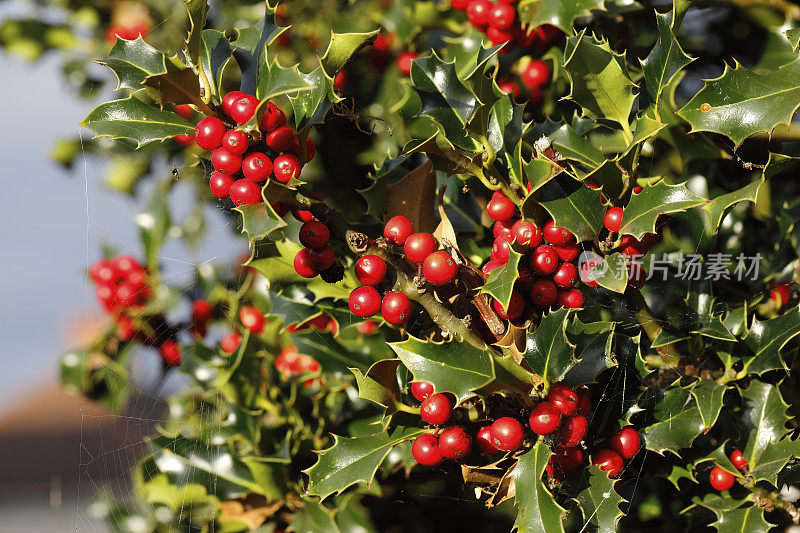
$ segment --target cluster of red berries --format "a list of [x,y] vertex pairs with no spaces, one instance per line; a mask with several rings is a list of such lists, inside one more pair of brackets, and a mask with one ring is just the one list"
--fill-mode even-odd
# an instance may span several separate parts
[[208,324],[214,316],[214,308],[206,299],[197,299],[192,302],[191,313],[192,319],[190,330],[193,334],[199,337],[205,337]]
[[127,40],[134,40],[140,37],[145,38],[148,34],[150,30],[150,26],[145,20],[124,25],[120,24],[110,25],[106,31],[105,38],[108,43],[113,45],[116,41],[118,37]]
[[[711,471],[709,477],[709,481],[714,488],[720,491],[724,491],[730,489],[734,484],[736,480],[735,475],[716,465]],[[729,458],[733,466],[743,473],[747,473],[749,466],[741,451],[735,448],[730,455]]]
[[531,250],[528,263],[521,262],[519,269],[519,287],[514,289],[507,310],[497,301],[493,302],[494,309],[504,319],[516,320],[522,316],[525,308],[525,299],[521,290],[529,292],[531,301],[540,309],[547,309],[554,305],[567,308],[579,308],[583,306],[583,293],[574,287],[579,278],[577,267],[574,262],[578,259],[580,248],[574,235],[566,229],[555,227],[553,220],[548,222],[542,230],[532,221],[519,219],[516,207],[512,201],[501,192],[496,192],[487,205],[487,212],[490,218],[496,221],[493,228],[494,242],[489,260],[481,269],[485,276],[508,262],[511,244],[516,243]]
[[[418,463],[428,466],[438,465],[445,458],[455,460],[463,458],[471,451],[473,438],[462,426],[455,425],[444,428],[435,434],[427,433],[419,435],[412,444],[412,455]],[[438,426],[445,424],[450,420],[452,412],[452,404],[450,398],[444,394],[434,393],[434,388],[430,383],[418,381],[411,383],[411,391],[414,397],[421,401],[420,414],[427,423]]]
[[[255,134],[249,134],[236,126],[248,123],[256,112],[260,102],[256,97],[239,91],[226,93],[221,105],[228,123],[217,117],[206,117],[198,122],[195,129],[194,140],[199,147],[212,152],[211,161],[215,170],[210,176],[210,190],[216,198],[230,198],[236,206],[262,202],[261,184],[271,177],[285,184],[300,175],[303,165],[315,156],[315,145],[309,138],[303,148],[294,130],[288,125],[285,113],[275,104],[268,102]],[[186,110],[177,110],[182,114]]]
[[516,7],[518,0],[500,0],[496,1],[484,0],[451,0],[451,7],[456,10],[465,11],[468,21],[478,30],[486,34],[493,46],[509,43],[502,51],[509,52],[513,45],[525,48],[532,46],[543,49],[547,48],[558,33],[557,28],[549,25],[543,25],[526,31],[520,23]]
[[592,457],[592,464],[599,466],[601,470],[607,472],[610,478],[617,477],[624,469],[625,461],[632,459],[638,453],[640,446],[640,437],[638,432],[631,427],[624,427],[616,434],[610,438],[608,443],[609,448],[598,451]]
[[[321,369],[321,364],[312,357],[308,355],[299,353],[294,346],[284,347],[274,362],[275,367],[279,372],[284,380],[288,380],[294,377],[309,373],[313,374],[318,373]],[[320,384],[319,378],[306,380],[302,383],[304,387],[309,387]]]
[[335,253],[329,244],[330,236],[330,231],[324,223],[314,219],[304,223],[299,232],[299,241],[304,246],[295,256],[293,263],[295,271],[300,275],[306,278],[312,278],[332,268],[335,263]]
[[514,99],[518,101],[524,97],[529,103],[535,107],[541,107],[544,102],[544,95],[543,91],[546,85],[550,82],[551,76],[551,70],[547,63],[539,59],[531,59],[522,69],[520,73],[520,78],[522,86],[515,81],[507,78],[498,78],[498,88],[503,92],[511,95]]

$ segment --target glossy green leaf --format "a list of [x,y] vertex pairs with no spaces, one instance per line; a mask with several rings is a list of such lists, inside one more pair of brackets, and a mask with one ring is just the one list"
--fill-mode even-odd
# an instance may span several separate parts
[[735,532],[744,533],[767,533],[775,526],[765,520],[763,508],[752,504],[746,499],[738,500],[711,494],[702,499],[696,498],[694,505],[705,508],[713,512],[717,519],[711,526],[716,528],[719,533]]
[[134,140],[139,148],[151,142],[167,140],[177,135],[193,135],[195,126],[173,112],[157,109],[131,96],[124,99],[110,101],[99,105],[82,121],[81,125],[94,131],[97,137],[110,137],[114,139],[124,138]]
[[591,169],[596,168],[603,164],[606,160],[601,150],[595,146],[587,139],[581,135],[571,126],[565,123],[554,122],[549,119],[542,123],[534,124],[530,127],[527,137],[534,141],[544,135],[549,138],[553,146],[566,160],[578,162]]
[[718,78],[706,81],[705,85],[677,114],[692,125],[692,131],[707,131],[719,133],[729,138],[738,146],[749,136],[759,132],[770,133],[780,124],[789,124],[793,115],[800,105],[800,58],[774,71],[759,73],[751,71],[737,63],[733,69],[726,64],[724,73]]
[[553,218],[557,227],[565,228],[575,234],[579,241],[593,240],[604,226],[605,209],[601,203],[601,192],[590,188],[566,175],[562,174],[551,180],[540,188],[537,200],[550,214]]
[[187,55],[194,65],[200,65],[200,54],[203,29],[205,25],[206,19],[210,6],[208,0],[183,0],[184,6],[188,14],[190,25],[188,37],[186,40],[186,49]]
[[559,28],[569,35],[573,33],[573,21],[579,17],[591,16],[593,11],[605,10],[605,0],[572,0],[568,1],[558,0],[522,0],[519,4],[519,14],[521,22],[534,27],[543,24],[551,24]]
[[542,378],[546,384],[558,382],[565,376],[568,371],[576,362],[574,354],[574,347],[567,338],[565,331],[572,310],[562,308],[545,315],[534,332],[527,335],[524,357],[530,365],[532,370]]
[[449,392],[455,395],[458,403],[473,395],[474,391],[491,383],[495,376],[493,360],[485,350],[480,350],[465,342],[448,342],[442,343],[428,342],[412,337],[402,342],[389,343],[405,366],[413,375],[415,380],[428,382],[433,384],[437,392]]
[[632,196],[628,205],[624,210],[623,218],[620,233],[632,235],[639,240],[646,233],[655,233],[658,216],[669,213],[674,213],[705,204],[707,200],[690,191],[684,184],[670,185],[663,181],[661,181],[654,185],[645,186],[642,192]]
[[628,263],[625,257],[621,253],[615,252],[603,259],[592,271],[592,277],[600,286],[617,293],[623,294],[627,288],[628,280]]
[[278,26],[275,17],[275,9],[267,0],[265,15],[259,23],[244,29],[237,29],[238,35],[237,39],[232,43],[234,51],[234,57],[239,65],[242,72],[242,78],[240,90],[249,94],[256,94],[260,76],[260,67],[265,61],[262,57],[268,46],[274,42],[280,34],[288,28]]
[[676,8],[681,5],[678,3],[670,12],[662,14],[655,13],[658,29],[658,40],[648,56],[641,63],[647,90],[653,102],[658,106],[664,90],[674,79],[676,75],[692,62],[692,58],[686,55],[676,38],[675,34],[676,26],[679,26],[682,15],[679,11],[676,15]]
[[655,416],[656,422],[644,428],[642,432],[647,449],[654,451],[662,455],[667,450],[677,454],[680,449],[690,446],[694,440],[705,428],[701,414],[689,391],[676,387],[668,389],[655,408]]
[[211,29],[207,29],[202,31],[202,37],[200,53],[200,64],[211,86],[212,95],[220,101],[222,97],[222,76],[225,68],[231,59],[233,51],[228,40],[222,32]]
[[489,117],[489,126],[487,134],[487,140],[495,156],[495,162],[507,172],[511,180],[520,185],[524,185],[522,169],[521,143],[522,137],[529,124],[523,123],[523,113],[526,105],[515,103],[509,94],[497,100],[491,109]]
[[115,75],[118,81],[116,89],[130,89],[135,91],[143,88],[142,83],[149,76],[165,72],[165,55],[148,44],[140,37],[134,40],[118,39],[110,51],[107,58],[96,62],[109,68]]
[[331,78],[335,78],[338,73],[358,51],[374,43],[379,33],[379,29],[368,33],[347,33],[339,34],[332,32],[328,48],[323,56],[320,60],[321,65],[327,75]]
[[255,204],[243,205],[233,209],[242,215],[242,231],[247,234],[250,242],[261,240],[277,229],[286,227],[286,223],[274,210],[268,202],[260,202]]
[[691,393],[697,405],[704,425],[706,429],[710,429],[714,424],[719,416],[723,405],[723,398],[727,388],[725,385],[720,385],[710,379],[702,378],[691,386]]
[[385,432],[365,437],[351,438],[334,435],[334,445],[320,452],[317,462],[304,472],[309,476],[308,494],[325,498],[332,494],[338,494],[356,483],[370,484],[378,468],[394,446],[404,441],[413,439],[428,430],[414,428],[397,428],[393,433]]
[[710,338],[733,342],[737,339],[728,329],[723,322],[721,313],[714,310],[714,299],[712,295],[695,290],[690,290],[686,299],[687,305],[697,321],[694,328],[689,332],[699,334]]
[[336,510],[327,507],[313,498],[303,497],[303,505],[295,515],[293,520],[288,530],[294,533],[314,533],[323,531],[333,533],[341,533],[335,521],[336,514]]
[[624,515],[619,506],[627,501],[614,490],[615,480],[611,478],[597,466],[592,465],[588,467],[589,486],[577,495],[577,499],[583,513],[585,523],[590,524],[600,533],[614,533],[617,529],[618,522]]
[[743,201],[749,201],[755,204],[759,188],[765,183],[763,176],[748,185],[735,191],[721,195],[713,199],[703,207],[708,213],[710,220],[710,227],[714,232],[718,229],[725,214],[731,206]]
[[350,368],[356,379],[358,390],[359,398],[371,401],[388,409],[387,413],[392,413],[400,397],[400,391],[397,380],[397,370],[401,362],[396,359],[386,359],[374,363],[365,374],[356,368]]
[[750,329],[742,340],[750,349],[754,355],[744,359],[745,367],[749,372],[760,374],[768,371],[785,369],[786,365],[781,357],[780,352],[787,342],[800,333],[800,306],[796,306],[777,318],[764,321],[754,319]]
[[519,276],[519,264],[524,255],[511,248],[509,250],[509,259],[507,263],[491,272],[489,278],[481,289],[482,293],[488,294],[500,302],[504,309],[508,308],[516,281]]
[[557,503],[553,495],[545,486],[542,480],[547,464],[552,454],[549,448],[540,438],[533,448],[519,457],[509,474],[515,485],[515,501],[517,509],[517,515],[513,527],[520,533],[551,533],[564,531],[562,517],[566,510]]

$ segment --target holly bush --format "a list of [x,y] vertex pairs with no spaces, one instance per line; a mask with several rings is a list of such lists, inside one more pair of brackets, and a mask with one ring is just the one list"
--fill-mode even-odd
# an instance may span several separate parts
[[[64,386],[121,411],[134,388],[130,364],[144,348],[160,350],[163,372],[185,378],[134,471],[131,496],[101,494],[107,522],[116,531],[394,531],[406,526],[421,530],[609,531],[672,530],[764,531],[798,522],[797,335],[800,331],[797,159],[800,153],[792,118],[800,105],[800,10],[792,3],[766,0],[643,2],[605,0],[386,0],[211,3],[184,0],[183,7],[156,2],[58,2],[69,16],[11,19],[0,28],[1,45],[32,60],[51,46],[63,48],[68,78],[95,89],[88,60],[101,49],[118,91],[81,122],[97,135],[84,149],[114,154],[108,183],[136,196],[141,181],[153,182],[148,211],[139,216],[141,250],[108,251],[87,270],[110,324],[96,342],[62,359]],[[170,238],[202,243],[207,205],[217,206],[250,251],[227,263],[197,265],[194,278],[174,286],[161,275],[159,250]],[[187,219],[177,222],[172,192],[177,183],[190,183],[196,192]],[[66,140],[56,154],[66,164],[81,151]]]

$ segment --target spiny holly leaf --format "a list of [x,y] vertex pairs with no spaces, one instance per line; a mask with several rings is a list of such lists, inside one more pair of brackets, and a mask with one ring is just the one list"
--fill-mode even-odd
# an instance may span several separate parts
[[140,36],[134,40],[117,39],[107,58],[96,62],[109,68],[116,75],[118,82],[116,90],[124,89],[139,90],[143,88],[142,83],[149,76],[165,72],[166,68],[164,63],[165,59],[164,54],[149,45]]
[[296,273],[293,265],[294,257],[302,248],[299,244],[287,239],[281,239],[274,242],[266,240],[257,241],[253,255],[247,265],[257,270],[265,275],[269,281],[271,288],[278,288],[284,285],[308,281]]
[[691,63],[693,59],[686,55],[677,40],[675,34],[685,12],[682,8],[687,4],[678,2],[670,12],[663,14],[655,13],[658,27],[658,40],[646,59],[641,60],[647,90],[656,107],[658,106],[664,90],[672,81],[678,73]]
[[628,234],[639,239],[646,233],[656,233],[656,221],[660,215],[678,212],[704,204],[708,201],[690,191],[684,184],[670,185],[661,180],[658,184],[645,186],[642,192],[631,197],[628,205],[624,210],[620,234]]
[[727,328],[723,322],[721,313],[714,311],[714,299],[712,295],[698,290],[690,290],[686,298],[687,305],[691,312],[696,315],[697,323],[690,333],[697,333],[706,337],[728,341],[735,342],[736,338]]
[[350,368],[356,379],[358,390],[359,398],[371,401],[386,408],[389,415],[394,411],[401,394],[397,380],[397,370],[400,364],[399,359],[386,359],[374,363],[365,374],[356,368]]
[[599,533],[614,533],[617,529],[617,524],[624,514],[620,509],[619,504],[627,502],[614,489],[615,480],[609,477],[607,473],[601,470],[598,466],[593,465],[588,468],[589,478],[589,486],[577,495],[577,500],[583,512],[585,523],[593,525]]
[[508,308],[515,283],[519,275],[518,267],[523,255],[511,248],[509,250],[509,259],[506,264],[492,271],[485,285],[482,287],[481,292],[492,296],[502,304],[504,309]]
[[[523,183],[527,182],[531,186],[530,193],[527,198],[529,198],[533,201],[536,197],[535,193],[544,185],[564,171],[564,169],[556,163],[544,157],[537,156],[532,158],[529,162],[523,162],[524,175],[524,179]],[[526,212],[524,205],[522,210]]]
[[123,99],[111,101],[98,105],[80,124],[94,131],[97,137],[110,137],[114,139],[124,138],[134,140],[137,144],[137,148],[154,141],[161,141],[169,139],[177,135],[193,135],[195,126],[171,111],[163,111],[151,106],[132,96]]
[[334,102],[341,100],[333,90],[332,80],[328,78],[321,66],[317,68],[308,74],[300,74],[302,78],[310,89],[297,92],[289,96],[293,108],[295,125],[298,130],[313,124],[321,123]]
[[743,201],[749,201],[755,203],[758,193],[759,188],[764,184],[765,180],[763,176],[748,185],[738,190],[716,197],[702,208],[708,212],[710,220],[710,227],[712,231],[716,232],[725,214],[731,206]]
[[515,103],[509,94],[499,98],[491,108],[489,119],[489,126],[487,134],[487,140],[495,155],[495,162],[508,172],[510,179],[518,184],[523,185],[521,145],[522,136],[529,125],[523,122],[523,113],[526,105]]
[[158,100],[162,107],[166,104],[195,104],[204,114],[213,115],[213,111],[202,101],[200,94],[201,90],[199,80],[193,69],[184,64],[178,57],[174,56],[165,59],[165,72],[149,76],[143,81],[144,85],[154,88],[159,92]]
[[271,6],[268,0],[264,17],[260,23],[243,29],[237,29],[238,37],[232,44],[234,48],[234,57],[239,65],[242,72],[241,91],[251,94],[256,94],[256,90],[259,84],[260,65],[265,62],[262,57],[266,50],[268,45],[272,44],[277,37],[287,29],[277,25],[275,17],[275,8]]
[[585,30],[578,35],[568,38],[565,50],[565,62],[564,67],[571,81],[571,91],[567,98],[576,102],[582,109],[585,115],[617,121],[624,128],[629,128],[628,122],[635,99],[634,90],[636,86],[630,79],[627,71],[623,69],[623,65],[611,50],[607,42],[599,40],[593,36],[587,36]]
[[242,215],[242,231],[247,233],[249,241],[251,242],[263,239],[272,232],[287,225],[283,219],[276,213],[269,203],[264,202],[260,202],[255,204],[243,205],[233,209]]
[[786,426],[789,420],[786,413],[788,406],[782,398],[779,387],[774,385],[752,380],[749,387],[741,392],[745,403],[745,410],[742,416],[742,421],[747,431],[747,444],[742,453],[749,464],[750,474],[757,481],[766,481],[777,487],[777,475],[792,457],[800,457],[800,440],[792,440],[788,437],[784,438],[788,430]]
[[696,482],[692,475],[691,471],[681,466],[675,465],[672,469],[670,473],[666,478],[668,481],[674,485],[676,489],[680,490],[679,481],[682,479],[687,479],[693,482]]
[[200,56],[202,33],[210,6],[208,0],[182,0],[189,17],[190,27],[188,36],[186,40],[186,52],[189,59],[193,65],[200,65]]
[[291,335],[292,342],[299,352],[311,356],[319,362],[325,372],[336,372],[347,373],[350,368],[368,368],[379,359],[390,355],[388,349],[383,353],[374,346],[355,343],[349,344],[337,341],[333,334],[328,332],[314,331]]
[[518,533],[532,533],[536,532],[551,533],[558,531],[564,532],[562,517],[566,510],[557,503],[555,499],[542,482],[542,476],[552,453],[543,440],[539,439],[533,448],[518,458],[517,462],[512,468],[509,474],[515,485],[515,501],[517,508],[517,516],[513,526]]
[[334,445],[320,453],[317,462],[304,472],[309,476],[308,494],[318,496],[323,499],[332,494],[338,494],[354,484],[359,483],[370,484],[378,468],[395,445],[427,432],[423,429],[400,427],[391,433],[384,432],[364,437],[350,438],[334,435]]
[[705,428],[700,411],[688,390],[677,387],[673,387],[666,392],[655,408],[655,423],[647,427],[642,431],[647,448],[660,454],[666,451],[671,451],[677,454],[679,449],[690,446],[694,440]]
[[458,78],[454,62],[446,63],[434,53],[430,56],[416,59],[412,62],[411,73],[412,86],[419,95],[422,105],[419,115],[429,117],[437,123],[450,142],[457,146],[469,150],[477,149],[477,145],[466,132],[465,128],[473,119],[481,104],[469,88]]
[[614,335],[615,323],[606,321],[583,323],[576,314],[572,322],[568,323],[567,330],[568,338],[575,343],[575,351],[578,361],[568,372],[562,380],[565,384],[575,387],[594,382],[596,377],[604,370],[611,367],[615,364],[611,357]]
[[753,352],[753,356],[744,360],[745,368],[750,372],[760,374],[772,370],[786,369],[785,364],[781,357],[780,352],[787,342],[800,333],[800,305],[789,310],[782,316],[761,322],[755,318],[750,329],[742,340]]
[[337,515],[337,511],[329,508],[312,498],[304,497],[302,506],[295,514],[291,524],[287,530],[296,533],[312,533],[318,531],[324,531],[334,533],[341,533],[335,521]]
[[548,118],[545,122],[532,125],[526,138],[534,140],[544,136],[549,138],[553,146],[566,160],[578,162],[590,169],[594,169],[603,164],[606,160],[602,152],[567,123],[561,123],[553,122]]
[[360,50],[374,43],[379,33],[379,29],[368,33],[348,33],[338,34],[332,31],[329,45],[324,55],[320,59],[320,63],[324,71],[330,78],[334,78],[354,55]]
[[572,310],[562,308],[551,312],[543,317],[538,327],[534,332],[527,335],[524,357],[530,365],[532,370],[542,378],[546,384],[553,383],[561,380],[568,371],[576,362],[574,355],[574,347],[566,337],[565,329]]
[[764,519],[764,508],[756,505],[747,505],[748,499],[737,500],[710,495],[702,500],[696,500],[695,505],[703,507],[713,512],[718,520],[710,525],[722,533],[734,531],[744,533],[767,533],[775,526]]
[[706,429],[710,429],[716,421],[719,415],[723,405],[723,398],[727,388],[725,385],[720,385],[710,379],[702,378],[697,382],[690,386],[692,396],[696,402],[704,425]]
[[221,85],[223,72],[232,56],[232,49],[228,40],[222,32],[211,29],[207,29],[202,31],[202,37],[200,53],[200,60],[201,66],[211,86],[212,96],[221,99],[222,93]]
[[790,123],[793,115],[800,105],[800,57],[792,62],[776,70],[763,73],[753,72],[737,63],[732,69],[727,64],[723,74],[718,78],[706,81],[705,85],[677,114],[692,125],[692,131],[709,131],[725,135],[733,141],[737,147],[749,136],[759,132],[771,133],[778,125]]
[[534,27],[544,24],[550,24],[556,26],[569,35],[573,33],[573,22],[577,17],[591,16],[593,10],[605,10],[605,0],[572,0],[568,1],[558,0],[522,0],[519,5],[519,11],[520,21],[527,25]]
[[455,395],[458,403],[474,395],[473,391],[481,388],[492,382],[495,376],[493,360],[487,352],[476,348],[466,342],[447,342],[443,343],[427,342],[410,336],[409,339],[401,342],[389,343],[405,366],[413,375],[415,380],[433,383],[436,392],[449,392]]
[[621,157],[628,155],[630,151],[638,145],[654,137],[663,129],[667,126],[667,125],[656,119],[651,116],[651,111],[636,118],[633,125],[633,138],[623,153]]
[[600,200],[601,192],[588,187],[566,175],[563,174],[549,181],[539,189],[537,201],[551,214],[557,227],[565,228],[575,234],[579,241],[593,240],[603,227],[605,212]]
[[602,260],[592,271],[592,277],[600,286],[617,293],[623,294],[627,288],[628,280],[628,263],[625,257],[621,253],[615,252]]
[[298,65],[293,65],[290,67],[285,67],[280,64],[276,56],[271,58],[267,50],[265,50],[262,56],[262,61],[259,67],[259,77],[256,95],[260,100],[268,100],[277,96],[287,94],[294,94],[301,91],[309,91],[313,89],[313,85],[308,83],[298,69]]
[[624,180],[621,169],[618,162],[614,160],[605,160],[601,165],[586,173],[577,167],[574,174],[585,183],[599,186],[607,198],[619,198],[624,189]]

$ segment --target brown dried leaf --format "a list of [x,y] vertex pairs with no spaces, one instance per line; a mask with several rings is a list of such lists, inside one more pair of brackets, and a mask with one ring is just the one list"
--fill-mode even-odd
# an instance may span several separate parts
[[386,215],[387,219],[398,215],[402,215],[408,218],[417,232],[433,232],[436,227],[436,221],[433,206],[436,190],[436,176],[432,169],[432,164],[428,161],[411,172],[397,183],[387,186],[387,200]]
[[246,524],[251,531],[255,530],[264,523],[267,519],[278,511],[283,505],[283,501],[268,502],[263,496],[255,494],[248,494],[245,498],[220,502],[219,506],[221,513],[220,521],[234,521]]

